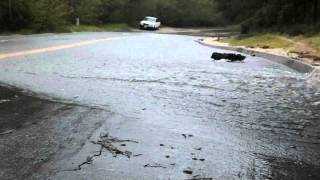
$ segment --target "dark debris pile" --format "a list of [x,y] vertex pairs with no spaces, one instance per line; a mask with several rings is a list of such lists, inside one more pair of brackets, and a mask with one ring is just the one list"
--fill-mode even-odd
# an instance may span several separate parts
[[220,60],[225,59],[229,62],[244,61],[246,58],[247,57],[240,54],[228,53],[220,53],[214,52],[211,57],[212,59],[216,60]]

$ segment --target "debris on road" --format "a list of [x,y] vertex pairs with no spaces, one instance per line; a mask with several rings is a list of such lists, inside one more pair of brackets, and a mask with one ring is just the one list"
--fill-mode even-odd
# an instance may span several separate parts
[[198,176],[196,177],[191,178],[193,179],[187,179],[190,180],[213,180],[213,178],[202,178]]
[[[109,134],[107,134],[99,137],[101,138],[97,141],[92,141],[90,142],[96,145],[100,145],[100,149],[98,152],[98,154],[94,154],[93,156],[88,156],[85,162],[81,163],[76,169],[66,170],[67,171],[76,171],[81,170],[82,166],[85,165],[89,165],[93,163],[93,161],[94,157],[98,157],[102,155],[103,150],[105,149],[113,154],[113,157],[117,157],[117,155],[123,155],[129,158],[131,158],[131,156],[136,157],[140,156],[143,154],[132,155],[133,153],[129,151],[122,151],[112,144],[115,143],[119,143],[128,142],[135,143],[139,143],[139,142],[131,140],[123,140],[113,137],[109,136]],[[120,144],[120,146],[126,146],[126,144]]]
[[191,175],[192,173],[193,175],[193,171],[191,170],[184,170],[183,173]]
[[[89,165],[93,163],[94,157],[98,157],[102,155],[103,150],[105,149],[113,154],[113,157],[117,157],[117,155],[123,155],[129,158],[131,158],[131,156],[136,157],[140,156],[143,154],[132,155],[133,153],[129,151],[122,151],[112,144],[115,143],[119,143],[128,142],[135,143],[139,143],[139,142],[131,140],[121,140],[117,138],[109,136],[109,134],[107,134],[99,137],[101,138],[97,141],[92,141],[90,142],[96,145],[100,145],[100,149],[98,152],[98,154],[94,154],[93,156],[88,156],[85,162],[81,163],[77,168],[65,171],[77,171],[81,170],[82,166],[87,165]],[[120,144],[120,146],[126,146],[126,144]]]
[[246,58],[247,57],[240,54],[228,53],[220,53],[214,52],[211,57],[212,59],[216,60],[220,60],[225,59],[229,62],[244,61]]
[[148,167],[153,168],[164,168],[164,169],[168,168],[160,164],[156,163],[152,165],[151,164],[147,164],[143,166],[146,168]]
[[[115,146],[114,147],[113,143],[121,143],[125,142],[138,143],[137,141],[129,140],[121,140],[117,138],[109,136],[109,134],[107,134],[105,135],[100,137],[100,140],[96,141],[91,141],[91,143],[102,146],[99,154],[101,154],[103,149],[105,149],[113,154],[114,157],[117,157],[117,155],[123,155],[129,158],[132,156],[132,152],[128,151],[123,151],[119,149]],[[124,145],[123,143],[121,146]]]
[[182,135],[186,140],[187,136],[186,134],[182,134]]
[[186,139],[189,137],[190,138],[194,136],[190,134],[189,135],[185,134],[182,134],[182,136]]
[[138,155],[133,155],[133,157],[138,157],[144,155],[142,154],[136,154]]
[[10,134],[14,132],[14,130],[7,130],[5,131],[0,133],[0,135],[5,135]]

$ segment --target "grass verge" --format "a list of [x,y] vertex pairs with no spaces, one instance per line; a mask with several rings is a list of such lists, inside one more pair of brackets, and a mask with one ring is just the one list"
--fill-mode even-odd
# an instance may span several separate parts
[[272,34],[260,34],[256,35],[243,37],[239,36],[240,37],[232,37],[223,39],[222,41],[229,44],[233,46],[237,46],[256,47],[264,47],[266,46],[270,48],[287,48],[293,45],[293,42],[285,37],[280,36],[282,35]]
[[96,26],[92,25],[79,25],[81,26],[70,25],[62,26],[57,29],[49,31],[50,30],[44,31],[40,31],[40,32],[30,28],[31,29],[24,29],[14,32],[0,32],[0,35],[11,35],[15,34],[28,35],[42,33],[61,33],[80,32],[116,32],[129,31],[130,29],[130,27],[126,24],[122,24],[112,24]]
[[315,48],[320,51],[320,33],[315,35],[314,35],[306,38],[305,42],[309,44],[314,48]]
[[107,25],[96,26],[86,25],[82,25],[78,26],[72,25],[74,26],[69,26],[67,29],[71,32],[109,32],[113,31],[116,32],[123,31],[127,31],[129,30],[129,26],[126,24],[111,24]]
[[316,34],[306,35],[292,36],[274,33],[275,34],[269,33],[265,34],[253,34],[249,36],[238,36],[226,38],[222,39],[221,41],[228,44],[232,46],[240,46],[250,48],[267,49],[269,50],[261,50],[267,52],[281,55],[285,55],[294,58],[303,59],[303,61],[311,64],[315,66],[320,66],[320,33]]

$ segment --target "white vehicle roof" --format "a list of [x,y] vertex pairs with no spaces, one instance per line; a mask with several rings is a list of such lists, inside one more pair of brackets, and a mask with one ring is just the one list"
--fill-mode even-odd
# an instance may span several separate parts
[[151,19],[157,19],[159,18],[148,16],[147,16],[144,18]]

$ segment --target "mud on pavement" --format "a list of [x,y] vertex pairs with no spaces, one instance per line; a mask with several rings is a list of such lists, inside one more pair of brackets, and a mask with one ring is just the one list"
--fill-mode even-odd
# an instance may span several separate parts
[[2,180],[13,179],[45,179],[57,170],[53,165],[55,161],[71,156],[80,149],[96,128],[100,127],[101,125],[110,114],[101,110],[77,106],[56,103],[43,100],[25,95],[18,90],[0,87],[0,170],[0,176]]

